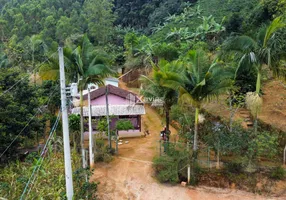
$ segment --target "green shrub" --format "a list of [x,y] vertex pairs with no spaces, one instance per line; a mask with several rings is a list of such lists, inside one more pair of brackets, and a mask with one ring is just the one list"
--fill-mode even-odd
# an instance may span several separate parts
[[119,130],[125,130],[134,129],[134,127],[131,121],[130,120],[120,119],[116,122],[116,129]]
[[177,59],[179,57],[179,53],[177,48],[176,47],[169,44],[163,43],[161,43],[161,44],[154,47],[154,55],[159,57],[160,59],[164,59],[168,61],[171,61]]
[[31,164],[40,157],[38,153],[36,152],[31,152],[31,154],[30,152],[26,158],[25,159],[26,164],[27,163],[31,163]]
[[73,174],[74,186],[75,188],[79,188],[81,189],[77,189],[74,197],[76,198],[74,199],[80,199],[85,196],[87,200],[88,199],[95,199],[96,197],[95,192],[93,192],[97,190],[97,186],[98,184],[99,183],[86,181],[86,177],[87,178],[89,179],[92,174],[92,172],[88,168],[86,169],[80,168],[76,170],[75,170]]
[[280,167],[275,168],[272,172],[270,176],[272,179],[281,180],[285,178],[286,177],[286,173],[283,167],[279,166]]
[[163,183],[168,182],[172,183],[170,184],[175,184],[179,182],[178,171],[177,166],[178,168],[177,163],[173,157],[167,156],[162,156],[154,159],[154,163],[153,165],[155,169],[156,176],[159,181]]
[[33,148],[35,145],[35,141],[36,140],[27,138],[25,139],[24,140],[22,144],[23,148]]
[[96,143],[96,147],[95,156],[94,158],[95,162],[107,162],[105,163],[111,162],[113,158],[112,155],[114,155],[115,151],[115,149],[113,148],[109,149],[111,148],[107,147],[109,146],[104,144],[104,140],[100,138],[101,139],[97,138],[95,141]]
[[194,186],[198,184],[200,177],[204,172],[202,168],[201,168],[197,162],[195,162],[195,164],[194,162],[192,166],[191,164],[191,174],[190,185],[193,185]]
[[234,162],[229,162],[231,163],[226,163],[225,165],[225,169],[227,172],[239,174],[240,173],[243,171],[243,167],[242,163]]

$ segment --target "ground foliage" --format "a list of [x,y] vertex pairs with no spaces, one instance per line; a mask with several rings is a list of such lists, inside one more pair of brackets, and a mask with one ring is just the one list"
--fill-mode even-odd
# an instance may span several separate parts
[[[63,151],[56,151],[50,146],[45,159],[36,175],[36,180],[28,187],[32,190],[24,197],[31,199],[36,199],[40,198],[47,199],[65,199],[66,197],[64,166],[64,158]],[[41,164],[36,160],[40,157],[36,152],[28,156],[24,162],[13,162],[1,169],[0,182],[0,193],[1,197],[11,199],[19,199],[23,192],[26,184],[29,179],[34,168],[35,167]],[[95,199],[95,192],[97,187],[97,183],[92,183],[86,182],[86,176],[88,177],[90,173],[89,169],[82,169],[80,156],[74,150],[72,153],[72,159],[74,194],[76,199],[81,199],[85,196],[89,199]]]

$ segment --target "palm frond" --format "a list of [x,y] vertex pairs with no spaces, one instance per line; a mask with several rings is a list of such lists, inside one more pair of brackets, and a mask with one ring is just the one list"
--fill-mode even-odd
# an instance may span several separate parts
[[113,73],[115,72],[110,69],[110,68],[103,64],[95,64],[94,66],[92,62],[91,65],[86,69],[88,70],[86,70],[84,75],[87,76],[99,76],[106,77],[112,74]]
[[178,99],[180,104],[190,104],[196,107],[200,107],[200,105],[198,101],[193,98],[193,97],[185,88],[181,87],[179,89],[179,99]]
[[258,48],[258,45],[254,39],[248,36],[237,36],[232,38],[231,38],[224,44],[223,49],[224,52],[235,52],[235,51],[239,52],[243,52],[245,53],[253,51]]
[[268,27],[265,34],[263,45],[263,46],[265,49],[267,45],[270,38],[271,38],[272,34],[273,34],[278,30],[285,27],[286,25],[282,20],[282,17],[277,17],[277,19],[276,17]]
[[51,80],[55,81],[59,79],[59,68],[53,68],[52,65],[46,64],[45,64],[41,66],[39,70],[39,74],[42,80]]

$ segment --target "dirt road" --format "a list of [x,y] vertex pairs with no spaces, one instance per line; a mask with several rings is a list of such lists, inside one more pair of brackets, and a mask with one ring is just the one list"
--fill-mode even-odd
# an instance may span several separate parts
[[[98,199],[105,200],[174,200],[237,200],[272,199],[270,198],[265,198],[249,193],[241,191],[227,189],[209,188],[197,187],[199,188],[186,188],[179,185],[178,186],[174,186],[158,183],[154,177],[154,173],[152,169],[152,158],[157,154],[156,146],[156,142],[159,138],[159,132],[162,128],[160,116],[152,109],[148,107],[146,107],[147,114],[143,117],[143,121],[146,125],[151,134],[144,138],[124,139],[123,144],[119,146],[119,156],[114,159],[115,160],[108,164],[96,164],[95,168],[95,172],[91,179],[91,180],[100,182],[98,189]],[[172,133],[175,133],[175,129],[171,128]],[[125,145],[124,141],[129,141],[129,143]]]

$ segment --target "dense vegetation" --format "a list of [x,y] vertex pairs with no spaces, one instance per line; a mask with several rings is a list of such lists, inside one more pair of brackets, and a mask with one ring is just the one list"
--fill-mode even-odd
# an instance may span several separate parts
[[[90,81],[101,84],[104,77],[114,74],[115,69],[121,68],[146,74],[141,80],[143,96],[162,97],[165,103],[163,108],[168,132],[171,119],[179,123],[181,142],[193,144],[194,158],[199,155],[201,143],[213,148],[219,164],[221,154],[235,155],[245,161],[241,164],[250,172],[256,161],[265,156],[265,149],[280,162],[283,145],[285,140],[285,134],[276,135],[260,127],[258,121],[259,113],[262,103],[263,88],[261,81],[268,77],[268,69],[273,72],[273,77],[285,79],[286,71],[285,67],[286,37],[285,24],[286,0],[143,0],[39,0],[0,0],[0,139],[1,161],[15,160],[25,148],[31,148],[45,141],[48,130],[55,120],[55,115],[60,108],[59,98],[57,49],[59,45],[64,46],[64,51],[66,66],[66,75],[69,82],[79,82],[80,95]],[[230,122],[225,122],[219,127],[211,123],[200,124],[200,115],[205,102],[227,91],[228,97],[227,101],[231,111],[235,112],[237,107],[245,106],[250,110],[256,123],[254,131],[250,130],[248,137],[241,137],[247,131],[233,125],[233,115],[230,116]],[[19,170],[20,164],[13,164],[9,167],[6,162],[4,170],[6,175],[0,177],[0,195],[6,196],[13,185],[6,185],[9,181],[16,181],[17,192],[13,195],[18,199],[27,177],[19,177],[15,180],[6,178]],[[80,143],[83,157],[83,118],[71,117],[71,136],[76,153],[74,155],[78,158]],[[182,155],[175,150],[166,158],[172,162],[171,168],[177,168],[176,163],[185,164],[185,161],[177,160],[171,156]],[[105,153],[109,151],[100,140],[103,153],[98,156],[103,161]],[[44,189],[39,189],[44,199],[48,194]],[[171,177],[171,182],[176,182],[180,179],[175,172],[175,178]],[[63,154],[59,152],[53,156],[61,160]],[[29,163],[22,168],[27,171],[33,164]],[[164,177],[160,177],[162,181],[169,181]],[[278,171],[273,176],[282,174]],[[159,159],[160,164],[166,162]],[[45,171],[41,174],[45,178]],[[233,144],[230,149],[229,143]],[[78,164],[74,167],[79,168]]]

